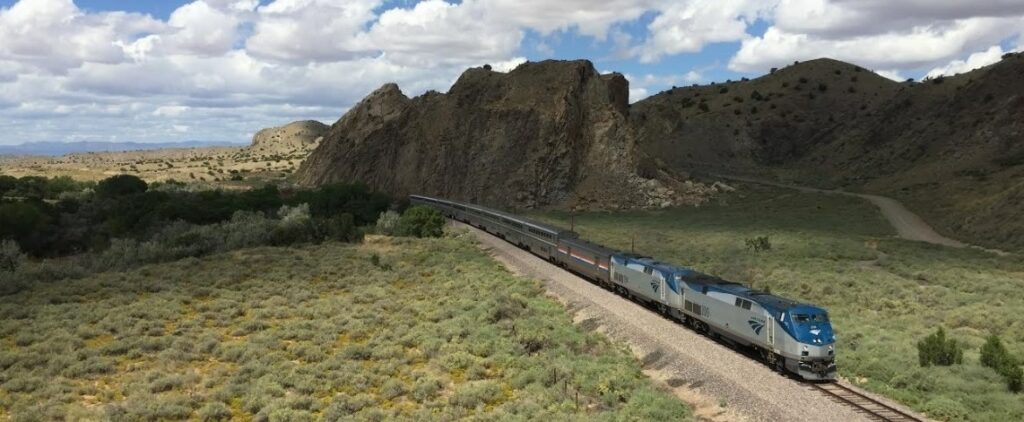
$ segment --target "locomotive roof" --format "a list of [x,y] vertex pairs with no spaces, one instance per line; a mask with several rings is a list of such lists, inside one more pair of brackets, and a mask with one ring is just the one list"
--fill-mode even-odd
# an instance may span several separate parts
[[692,274],[683,278],[691,284],[706,285],[709,289],[735,295],[751,301],[757,303],[764,308],[774,313],[781,313],[788,309],[802,303],[765,292],[760,290],[754,289],[740,283],[725,280],[721,278],[698,272]]

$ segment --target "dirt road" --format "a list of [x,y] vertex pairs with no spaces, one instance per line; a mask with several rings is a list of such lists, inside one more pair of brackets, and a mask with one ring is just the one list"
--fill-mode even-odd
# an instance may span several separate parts
[[475,234],[481,246],[513,272],[542,281],[549,292],[565,303],[574,313],[574,319],[580,326],[599,331],[618,341],[626,343],[641,360],[648,375],[669,385],[679,397],[691,405],[699,419],[722,421],[740,420],[763,421],[817,421],[826,420],[859,421],[866,418],[850,409],[831,401],[801,382],[775,373],[759,362],[694,332],[639,305],[616,295],[489,234],[461,223],[452,223],[458,227],[467,228]]
[[850,192],[838,190],[828,190],[791,185],[744,177],[717,175],[716,177],[732,180],[797,190],[802,192],[845,195],[858,197],[868,200],[879,208],[882,214],[890,223],[897,232],[898,236],[904,239],[960,248],[967,247],[983,250],[1005,256],[1006,252],[967,244],[944,236],[935,231],[930,225],[919,216],[908,209],[899,202],[891,198],[875,195]]

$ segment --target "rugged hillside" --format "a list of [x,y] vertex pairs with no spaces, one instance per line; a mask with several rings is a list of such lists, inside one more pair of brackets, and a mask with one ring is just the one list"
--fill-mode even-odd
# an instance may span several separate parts
[[360,181],[395,194],[423,193],[504,206],[577,206],[589,208],[614,208],[670,204],[702,199],[702,187],[663,177],[664,182],[637,177],[634,133],[628,122],[628,82],[620,74],[600,75],[589,61],[548,61],[521,65],[508,73],[494,72],[488,67],[468,69],[446,94],[431,92],[410,100],[393,83],[383,86],[358,104],[333,125],[324,140],[298,171],[298,182],[311,185],[340,181]]
[[994,65],[961,75],[917,83],[896,83],[849,64],[826,59],[796,64],[757,79],[710,86],[673,89],[633,105],[632,115],[642,156],[659,157],[650,161],[672,169],[724,174],[735,173],[756,174],[819,187],[842,187],[900,197],[945,233],[980,244],[999,247],[1024,248],[1024,178],[1024,57],[1013,55]]
[[283,126],[263,129],[255,133],[249,150],[261,153],[274,153],[285,154],[314,148],[330,127],[318,121],[307,120],[294,122]]
[[869,114],[890,101],[903,87],[899,84],[854,65],[827,59],[819,59],[781,69],[761,78],[701,86],[674,88],[634,104],[632,111],[633,122],[643,151],[661,165],[688,170],[708,170],[718,172],[783,165],[803,157],[817,145],[829,142],[844,123],[863,115]]

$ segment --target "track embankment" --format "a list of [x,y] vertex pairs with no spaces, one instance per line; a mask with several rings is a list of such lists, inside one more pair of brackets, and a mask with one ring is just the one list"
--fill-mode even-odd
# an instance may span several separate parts
[[680,398],[692,406],[698,419],[721,421],[743,420],[756,421],[857,421],[868,420],[864,415],[809,388],[803,383],[774,372],[759,362],[720,343],[698,334],[639,305],[612,293],[483,231],[461,223],[452,223],[457,227],[468,228],[478,237],[480,245],[510,270],[523,276],[542,281],[549,292],[563,302],[574,314],[575,321],[582,327],[599,331],[617,341],[627,344],[640,359],[648,375],[669,385]]

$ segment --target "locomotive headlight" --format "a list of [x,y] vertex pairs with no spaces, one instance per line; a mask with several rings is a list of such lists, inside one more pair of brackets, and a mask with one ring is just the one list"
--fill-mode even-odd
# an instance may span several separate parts
[[834,345],[829,345],[828,348],[829,351],[833,351],[834,349]]
[[809,350],[807,345],[803,345],[802,347],[802,351],[806,351],[805,352]]

